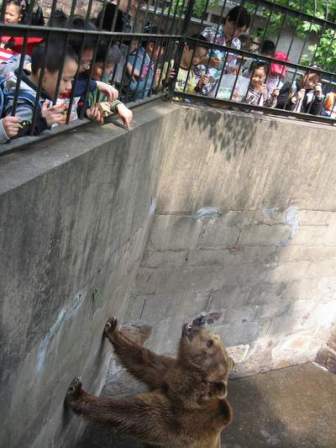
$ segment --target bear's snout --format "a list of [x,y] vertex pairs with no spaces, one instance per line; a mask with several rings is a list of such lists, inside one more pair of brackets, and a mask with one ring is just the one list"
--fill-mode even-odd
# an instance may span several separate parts
[[206,323],[206,319],[204,315],[202,315],[192,321],[192,325],[195,326],[200,327],[205,325]]

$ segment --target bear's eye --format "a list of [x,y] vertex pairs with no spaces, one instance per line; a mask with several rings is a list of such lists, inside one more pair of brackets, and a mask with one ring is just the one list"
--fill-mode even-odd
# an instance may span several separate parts
[[213,340],[208,340],[206,345],[207,345],[208,348],[212,347],[214,343]]

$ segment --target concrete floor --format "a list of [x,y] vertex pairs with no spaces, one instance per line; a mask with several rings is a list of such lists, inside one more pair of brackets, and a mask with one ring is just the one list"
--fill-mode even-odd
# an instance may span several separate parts
[[[231,381],[229,391],[229,400],[233,407],[235,414],[233,425],[222,435],[222,448],[259,448],[266,447],[293,448],[336,448],[336,376],[319,368],[312,364],[307,364]],[[119,440],[105,428],[89,425],[81,441],[76,448],[139,448],[143,445],[129,440]],[[106,391],[115,395],[117,391],[119,396],[131,391],[136,385],[128,380],[122,384],[114,382],[107,386]]]
[[235,412],[235,420],[231,427],[222,437],[222,448],[257,448],[266,447],[301,448],[336,448],[336,375],[324,371],[312,364],[293,367],[232,381],[229,390],[229,399]]

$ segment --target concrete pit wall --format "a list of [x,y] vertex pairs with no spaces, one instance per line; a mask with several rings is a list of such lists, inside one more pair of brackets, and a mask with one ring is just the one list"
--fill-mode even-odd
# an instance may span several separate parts
[[236,375],[243,375],[313,360],[322,344],[328,340],[331,327],[336,321],[336,201],[334,190],[336,176],[334,165],[336,161],[335,142],[336,132],[334,128],[254,115],[237,115],[212,111],[189,110],[184,119],[180,120],[169,150],[165,152],[160,174],[157,209],[146,249],[129,303],[127,318],[142,319],[155,327],[149,344],[156,350],[173,352],[182,322],[202,311],[208,312],[214,320],[214,329],[221,335],[236,361]]
[[123,318],[128,293],[142,257],[148,231],[155,209],[155,195],[162,149],[166,147],[173,122],[172,110],[161,105],[138,112],[136,129],[128,133],[111,125],[101,128],[94,126],[49,140],[24,151],[0,158],[0,292],[1,327],[0,446],[5,448],[45,448],[74,447],[74,440],[84,427],[63,410],[63,402],[67,386],[73,377],[81,375],[84,383],[93,391],[99,392],[112,352],[108,344],[102,342],[102,329],[108,317],[116,314]]
[[335,129],[277,119],[158,103],[137,110],[135,130],[127,133],[112,126],[87,128],[0,158],[0,287],[1,331],[0,446],[44,448],[49,447],[72,447],[84,427],[63,409],[63,398],[70,379],[79,374],[90,391],[100,392],[111,351],[101,338],[103,326],[108,315],[115,314],[122,320],[142,320],[154,328],[148,346],[161,352],[173,352],[184,321],[205,310],[214,320],[214,328],[221,334],[236,360],[238,375],[285,366],[314,359],[318,350],[330,340],[331,326],[336,320],[336,199],[334,193],[335,177]]

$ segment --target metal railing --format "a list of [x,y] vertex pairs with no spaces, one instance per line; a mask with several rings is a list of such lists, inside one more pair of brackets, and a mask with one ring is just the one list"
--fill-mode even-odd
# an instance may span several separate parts
[[[34,136],[45,136],[72,128],[86,119],[98,119],[119,112],[120,104],[115,101],[116,92],[111,86],[118,90],[120,100],[131,107],[164,95],[174,98],[232,108],[335,124],[336,114],[336,4],[320,2],[253,0],[232,1],[198,0],[151,0],[145,3],[138,0],[119,0],[115,3],[93,0],[85,2],[58,0],[46,1],[38,4],[33,0],[24,8],[15,0],[5,0],[1,5],[0,92],[1,125],[2,139],[0,153],[31,141]],[[7,23],[10,10],[19,12],[19,23]]]
[[[208,21],[210,12],[215,23],[210,27],[201,29],[196,39],[186,39],[185,44],[186,61],[191,62],[187,68],[184,64],[175,94],[183,98],[247,110],[256,110],[264,113],[291,116],[311,121],[320,121],[334,125],[336,116],[336,74],[336,2],[322,15],[321,2],[250,0],[235,2],[236,6],[225,0],[215,8],[207,0],[203,10],[193,14]],[[196,67],[192,61],[195,55],[202,50],[206,50],[207,60]],[[197,0],[188,4],[193,11],[198,8]],[[239,12],[232,19],[232,6]],[[311,13],[313,7],[317,8],[315,16]],[[252,48],[251,43],[257,44],[259,48]],[[213,60],[217,53],[217,67]],[[234,37],[230,39],[230,33],[235,32]],[[202,76],[204,82],[198,83]],[[204,36],[208,39],[205,43]]]

